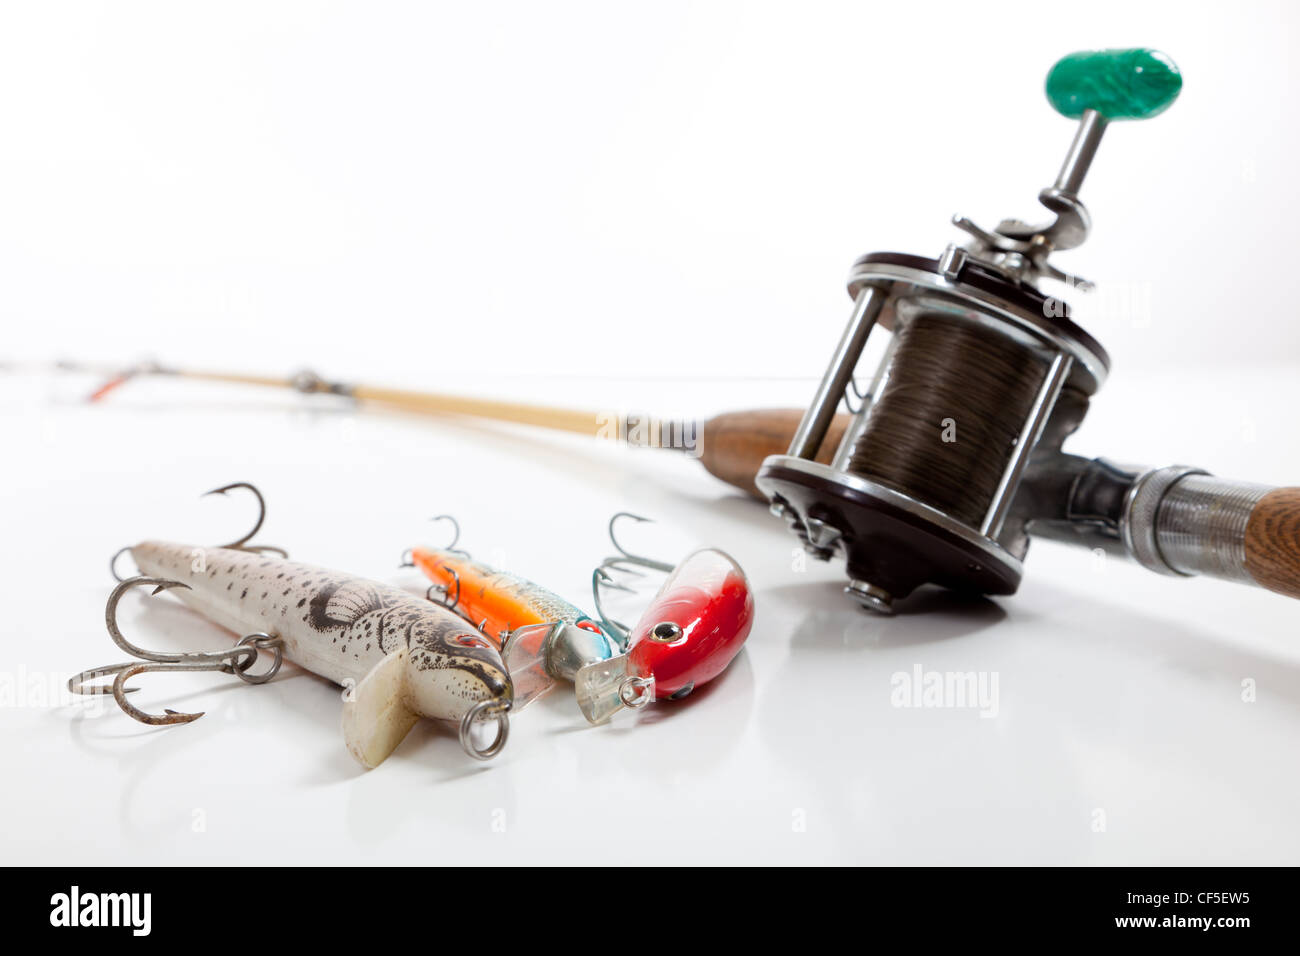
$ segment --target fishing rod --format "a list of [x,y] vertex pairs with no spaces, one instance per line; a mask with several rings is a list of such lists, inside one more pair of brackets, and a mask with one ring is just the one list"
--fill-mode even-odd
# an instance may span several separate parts
[[[286,389],[309,395],[338,395],[366,405],[430,416],[460,416],[527,425],[611,440],[635,447],[674,450],[698,458],[705,469],[718,478],[756,498],[767,500],[753,482],[765,458],[786,451],[804,414],[800,409],[760,409],[722,413],[707,419],[671,419],[505,401],[468,396],[327,380],[308,369],[286,377],[180,368],[147,361],[126,369],[66,361],[57,365],[61,370],[97,374],[107,380],[88,397],[96,403],[137,377],[160,376],[190,380]],[[849,423],[848,414],[833,416],[827,428],[827,450],[821,460],[829,463],[832,447]]]

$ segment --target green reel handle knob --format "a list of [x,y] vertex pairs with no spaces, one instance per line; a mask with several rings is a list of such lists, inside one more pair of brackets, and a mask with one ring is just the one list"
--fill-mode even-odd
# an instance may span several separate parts
[[1053,66],[1046,79],[1047,99],[1057,111],[1068,118],[1079,119],[1086,111],[1095,111],[1107,120],[1148,119],[1166,110],[1180,94],[1182,83],[1181,74],[1172,59],[1159,51],[1143,48],[1076,52],[1063,57]]

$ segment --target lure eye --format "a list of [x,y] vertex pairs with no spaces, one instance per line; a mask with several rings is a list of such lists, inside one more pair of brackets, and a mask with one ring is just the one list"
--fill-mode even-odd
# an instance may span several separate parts
[[488,642],[480,637],[468,635],[460,635],[457,639],[458,643],[467,647],[480,647],[485,648],[490,646]]
[[671,643],[679,639],[682,634],[682,630],[680,626],[674,622],[662,622],[654,626],[651,631],[649,637],[656,642],[665,643]]

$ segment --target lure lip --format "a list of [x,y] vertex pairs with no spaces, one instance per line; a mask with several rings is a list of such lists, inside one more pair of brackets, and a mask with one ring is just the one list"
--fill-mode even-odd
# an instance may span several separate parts
[[604,661],[594,662],[580,669],[574,680],[576,701],[585,718],[593,725],[603,724],[622,709],[639,709],[655,698],[655,681],[653,676],[641,676],[629,672],[629,657],[625,653]]
[[529,625],[511,631],[506,637],[501,654],[516,689],[515,701],[517,710],[550,692],[560,680],[573,682],[584,667],[609,660],[615,656],[615,651],[609,638],[600,629],[584,627],[585,620],[575,623],[559,620],[551,622]]

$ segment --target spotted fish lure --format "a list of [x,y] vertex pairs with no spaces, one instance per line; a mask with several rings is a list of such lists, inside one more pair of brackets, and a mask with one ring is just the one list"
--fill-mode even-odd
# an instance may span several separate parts
[[444,606],[469,619],[500,649],[515,688],[515,706],[519,708],[550,691],[560,680],[571,681],[582,667],[610,659],[619,650],[600,625],[577,606],[533,582],[474,560],[456,549],[412,548],[411,559],[442,593]]
[[[110,635],[124,649],[147,663],[133,662],[88,670],[70,680],[69,688],[78,693],[113,693],[120,706],[136,719],[158,725],[196,720],[201,714],[148,715],[126,701],[126,682],[141,672],[156,670],[219,670],[256,684],[272,677],[283,658],[349,689],[344,698],[342,725],[347,748],[364,767],[371,768],[384,761],[421,717],[460,722],[460,742],[472,756],[486,759],[497,754],[505,742],[514,689],[498,650],[468,623],[445,608],[389,585],[273,556],[268,549],[250,549],[243,540],[234,547],[199,548],[177,543],[147,540],[128,549],[142,575],[122,581],[110,597],[107,616]],[[233,649],[197,654],[170,654],[145,651],[125,640],[116,624],[116,604],[127,589],[146,585],[170,592],[207,619],[243,637]],[[473,742],[474,723],[495,718],[498,732],[491,746],[480,750]],[[275,661],[270,670],[254,676],[252,666],[261,651],[274,651]],[[86,682],[112,674],[112,687]]]

